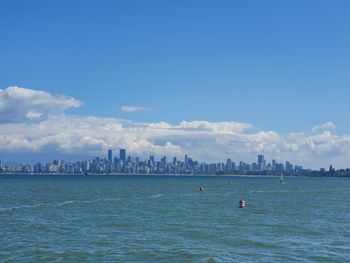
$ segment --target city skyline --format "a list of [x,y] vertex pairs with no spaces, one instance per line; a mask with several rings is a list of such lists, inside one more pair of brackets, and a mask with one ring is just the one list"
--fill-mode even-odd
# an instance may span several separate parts
[[289,176],[335,177],[350,177],[350,168],[342,169],[337,169],[331,164],[328,169],[322,167],[318,170],[306,168],[286,160],[285,163],[279,162],[275,159],[268,163],[264,155],[258,154],[256,162],[248,163],[242,161],[236,162],[229,158],[225,161],[214,163],[207,163],[196,160],[186,154],[183,159],[177,157],[167,158],[165,155],[157,159],[153,154],[145,159],[135,156],[127,155],[127,149],[119,148],[119,155],[113,155],[113,151],[109,149],[105,158],[98,157],[88,160],[71,162],[64,160],[54,160],[48,163],[44,163],[38,162],[34,164],[6,165],[0,159],[0,173],[5,174],[34,174],[38,175],[43,174],[70,175],[136,175],[197,175],[201,176],[210,175],[231,175],[280,176],[284,175]]
[[9,162],[61,159],[80,160],[102,155],[110,148],[124,147],[135,155],[182,156],[187,153],[199,160],[217,162],[230,156],[247,162],[260,153],[271,159],[287,160],[314,169],[331,165],[346,168],[350,166],[350,124],[348,120],[350,88],[350,54],[349,1],[296,1],[282,3],[278,1],[205,1],[167,2],[154,0],[146,1],[106,1],[102,4],[91,1],[28,2],[15,0],[0,2],[0,32],[4,41],[0,42],[0,144],[0,159]]
[[[14,166],[4,164],[0,159],[0,173],[26,173],[43,174],[47,173],[62,174],[156,174],[166,174],[185,175],[187,174],[200,175],[246,174],[278,175],[283,172],[289,175],[310,175],[312,169],[304,169],[302,166],[285,161],[285,163],[280,163],[274,159],[270,162],[266,161],[264,155],[258,154],[256,162],[247,163],[242,161],[235,161],[230,158],[216,163],[208,163],[196,160],[186,154],[181,159],[174,155],[171,159],[166,156],[158,157],[151,155],[147,158],[143,159],[137,156],[127,155],[127,149],[119,148],[119,154],[114,154],[112,149],[107,150],[106,158],[100,157],[96,157],[90,160],[77,161],[73,162],[62,160],[54,160],[48,163],[36,162],[34,165],[22,163]],[[321,168],[320,171],[325,171],[325,168]]]

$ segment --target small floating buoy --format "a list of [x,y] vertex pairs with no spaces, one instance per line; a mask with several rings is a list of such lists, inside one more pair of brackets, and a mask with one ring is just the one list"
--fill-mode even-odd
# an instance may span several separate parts
[[246,204],[246,201],[244,200],[240,200],[239,203],[239,208],[244,208]]
[[204,187],[200,186],[202,187],[199,188],[200,192],[204,192]]

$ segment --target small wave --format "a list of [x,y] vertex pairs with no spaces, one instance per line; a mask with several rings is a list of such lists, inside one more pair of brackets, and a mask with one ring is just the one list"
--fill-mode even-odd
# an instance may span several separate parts
[[92,200],[83,200],[78,202],[85,203],[93,203],[101,201],[105,201],[108,199],[96,199]]
[[150,198],[158,198],[164,196],[164,194],[158,194],[150,196]]
[[73,200],[67,200],[69,201],[65,201],[56,205],[61,206],[74,203],[79,201]]
[[31,205],[16,206],[12,207],[4,208],[0,208],[0,212],[6,212],[20,209],[24,209],[35,208],[45,205],[46,204],[40,203],[39,204]]
[[74,203],[92,203],[108,201],[116,201],[120,199],[118,198],[98,198],[100,199],[84,200],[70,200],[59,203],[56,205],[61,206],[66,205]]
[[287,190],[252,190],[248,192],[251,193],[288,193],[293,191]]
[[99,199],[92,200],[89,202],[93,202],[106,201],[117,201],[121,199],[119,198],[103,198]]
[[239,194],[243,194],[246,192],[240,191],[229,191],[231,192],[224,193],[224,196],[234,195]]
[[188,194],[182,194],[182,196],[197,196],[200,194],[198,193],[192,193]]

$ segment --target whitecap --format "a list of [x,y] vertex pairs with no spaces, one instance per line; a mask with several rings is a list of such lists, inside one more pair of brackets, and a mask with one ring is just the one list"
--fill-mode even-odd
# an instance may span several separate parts
[[158,198],[164,196],[164,194],[158,194],[150,196],[150,198]]
[[58,206],[61,206],[73,203],[78,202],[75,200],[67,200],[69,201],[65,201],[63,202],[58,204]]
[[21,209],[34,208],[44,205],[43,203],[39,203],[39,204],[32,205],[28,205],[18,206],[10,207],[4,208],[6,207],[0,208],[0,212],[7,212],[9,211]]

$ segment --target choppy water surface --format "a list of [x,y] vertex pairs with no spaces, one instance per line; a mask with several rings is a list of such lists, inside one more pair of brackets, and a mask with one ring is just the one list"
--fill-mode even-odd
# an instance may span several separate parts
[[[257,177],[158,177],[136,176],[33,176],[23,175],[9,176],[0,176],[0,262],[263,262],[350,262],[350,179],[342,178],[286,178],[286,185],[279,185],[279,178]],[[239,199],[245,199],[247,203],[246,209],[238,209]],[[205,192],[199,193],[199,186],[204,186]]]

